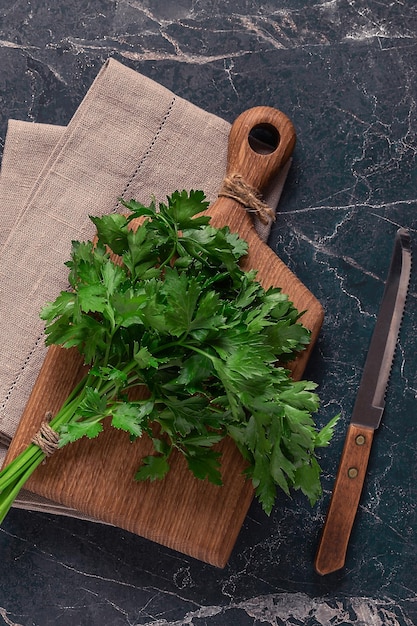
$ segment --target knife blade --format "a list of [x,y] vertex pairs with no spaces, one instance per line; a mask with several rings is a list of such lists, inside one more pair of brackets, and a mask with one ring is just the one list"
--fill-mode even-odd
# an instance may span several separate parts
[[396,233],[391,261],[383,296],[368,352],[344,445],[331,499],[322,532],[314,563],[317,573],[324,575],[338,570],[344,566],[349,541],[363,487],[374,434],[381,422],[385,404],[385,395],[392,365],[405,304],[411,270],[411,245],[409,232],[401,227]]

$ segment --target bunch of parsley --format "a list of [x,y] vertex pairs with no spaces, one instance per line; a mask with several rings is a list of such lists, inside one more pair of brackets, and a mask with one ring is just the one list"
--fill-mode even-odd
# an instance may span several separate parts
[[[233,439],[247,463],[246,476],[252,480],[256,494],[267,514],[271,513],[278,486],[288,494],[291,488],[301,489],[313,505],[321,493],[320,472],[314,449],[329,444],[335,419],[318,432],[311,415],[318,410],[319,401],[311,381],[293,381],[285,364],[309,343],[310,333],[299,321],[300,314],[279,288],[264,289],[256,279],[256,271],[243,272],[238,263],[247,250],[247,243],[226,228],[212,228],[209,217],[199,214],[208,207],[202,191],[174,192],[166,204],[145,206],[135,201],[124,202],[128,215],[114,214],[91,218],[97,229],[97,243],[74,241],[68,266],[70,288],[44,307],[40,315],[45,322],[46,344],[78,348],[90,369],[49,424],[59,435],[59,447],[85,436],[96,437],[103,428],[103,420],[110,415],[112,427],[126,430],[132,440],[145,434],[152,439],[155,453],[143,459],[135,480],[162,479],[168,471],[172,450],[181,452],[194,476],[221,485],[221,457],[215,445],[227,435]],[[46,455],[33,443],[0,474],[0,520],[4,518],[20,488]],[[142,386],[147,389],[142,399],[133,399],[128,390]]]

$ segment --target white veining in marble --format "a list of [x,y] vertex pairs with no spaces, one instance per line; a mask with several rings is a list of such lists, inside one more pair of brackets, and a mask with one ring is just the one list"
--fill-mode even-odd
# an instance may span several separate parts
[[[149,615],[149,621],[132,621],[127,611],[117,604],[109,600],[105,601],[123,621],[128,626],[190,626],[200,624],[202,619],[207,626],[211,624],[211,618],[220,616],[221,622],[217,618],[212,624],[228,624],[228,613],[233,612],[241,615],[241,619],[253,618],[253,625],[260,624],[271,626],[310,624],[317,626],[335,626],[349,624],[353,626],[414,626],[410,619],[395,608],[395,602],[389,598],[376,599],[364,597],[353,597],[348,600],[336,597],[329,600],[322,598],[312,599],[303,593],[284,593],[278,595],[274,594],[252,598],[225,606],[202,606],[194,610],[187,611],[182,618],[173,620]],[[11,618],[7,608],[0,607],[0,615],[8,626],[23,626]],[[59,606],[60,610],[64,613],[71,610],[71,606]],[[143,606],[141,613],[146,620],[147,607]]]

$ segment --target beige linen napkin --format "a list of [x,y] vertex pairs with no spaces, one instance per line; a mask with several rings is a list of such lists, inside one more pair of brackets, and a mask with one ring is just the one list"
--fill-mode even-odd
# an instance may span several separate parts
[[[29,194],[46,161],[65,129],[64,127],[13,120],[9,120],[0,173],[0,202],[1,212],[0,235],[0,249],[3,247],[16,221],[16,216],[22,204]],[[66,507],[23,489],[14,503],[15,507],[75,517],[95,521],[76,510]],[[4,462],[10,437],[0,432],[0,469]]]
[[[2,295],[0,302],[0,437],[5,444],[13,436],[45,355],[43,325],[38,315],[42,305],[67,287],[65,261],[69,257],[71,239],[86,239],[94,235],[88,215],[119,211],[118,196],[149,202],[151,194],[161,201],[176,189],[203,189],[210,201],[214,201],[225,171],[227,142],[230,127],[227,122],[198,108],[155,82],[111,59],[102,68],[68,126],[64,128],[10,120],[0,175],[0,287]],[[64,507],[25,494],[19,500],[22,506],[78,515]],[[267,199],[271,207],[276,207],[287,172],[287,167],[271,189]],[[258,233],[265,241],[271,229],[269,225]],[[0,467],[4,456],[4,446],[0,451]]]
[[31,190],[45,163],[66,127],[43,124],[39,124],[15,120],[9,120],[0,173],[0,208],[1,212],[0,231],[0,252],[7,240],[17,220],[17,216]]

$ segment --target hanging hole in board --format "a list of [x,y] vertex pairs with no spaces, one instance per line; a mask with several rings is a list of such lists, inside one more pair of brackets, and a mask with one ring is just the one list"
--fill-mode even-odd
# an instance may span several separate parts
[[278,130],[271,124],[263,123],[265,124],[258,124],[251,129],[248,139],[251,149],[258,154],[265,155],[273,153],[279,145],[280,137]]

